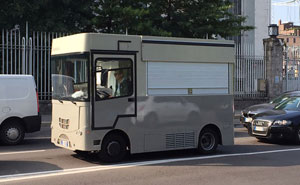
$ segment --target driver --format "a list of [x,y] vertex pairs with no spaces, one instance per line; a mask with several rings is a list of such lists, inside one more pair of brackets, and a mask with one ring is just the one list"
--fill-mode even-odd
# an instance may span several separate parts
[[114,75],[116,79],[116,85],[114,95],[114,97],[122,96],[126,96],[130,95],[132,90],[131,89],[130,81],[124,77],[124,73],[123,70],[119,70],[115,71]]

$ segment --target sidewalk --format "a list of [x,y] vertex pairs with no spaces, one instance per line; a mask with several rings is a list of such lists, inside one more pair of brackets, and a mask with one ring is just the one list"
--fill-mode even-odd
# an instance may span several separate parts
[[241,110],[235,110],[234,119],[239,119],[239,118],[241,115]]
[[44,115],[46,114],[42,115],[44,114],[41,115],[42,121],[42,127],[49,127],[51,123],[51,119],[52,119],[50,114],[48,114]]

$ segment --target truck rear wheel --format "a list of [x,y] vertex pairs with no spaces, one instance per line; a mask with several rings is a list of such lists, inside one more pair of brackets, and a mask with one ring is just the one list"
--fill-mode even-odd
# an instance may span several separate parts
[[127,154],[125,138],[122,137],[122,136],[115,134],[111,134],[107,136],[106,136],[103,141],[101,146],[101,150],[99,153],[100,160],[101,160],[104,162],[118,162],[122,160],[126,157]]
[[10,145],[14,145],[18,144],[23,141],[25,134],[25,130],[22,124],[16,120],[11,120],[3,124],[0,131],[0,140],[3,144]]
[[200,153],[205,154],[210,154],[216,151],[216,149],[219,143],[219,137],[217,133],[212,129],[208,128],[206,128],[202,130],[199,137],[198,149]]

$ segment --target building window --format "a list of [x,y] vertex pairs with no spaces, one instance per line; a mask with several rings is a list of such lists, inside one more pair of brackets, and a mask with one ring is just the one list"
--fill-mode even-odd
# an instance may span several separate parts
[[289,42],[289,38],[287,38],[286,41]]
[[293,43],[296,43],[296,38],[293,38]]

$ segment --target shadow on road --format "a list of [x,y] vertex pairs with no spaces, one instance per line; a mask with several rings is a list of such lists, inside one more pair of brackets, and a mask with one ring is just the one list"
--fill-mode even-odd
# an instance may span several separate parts
[[243,127],[237,127],[239,128],[234,128],[234,137],[237,138],[245,137],[249,137],[249,136],[247,128]]
[[[209,156],[225,155],[236,154],[242,154],[259,152],[270,151],[283,150],[287,149],[300,148],[300,146],[292,144],[291,143],[283,141],[275,144],[270,142],[266,143],[257,142],[257,145],[243,145],[223,146],[219,146],[215,154]],[[197,150],[176,150],[178,151],[156,152],[130,155],[126,160],[118,164],[138,162],[142,162],[160,160],[171,159],[197,157],[204,157],[208,155],[202,155],[197,152]],[[88,155],[82,155],[74,154],[73,157],[83,160],[90,163],[102,165],[107,165],[107,163],[102,163],[96,154]],[[219,159],[207,159],[203,160],[197,160],[196,164],[200,164],[204,162],[204,160],[206,164],[209,161],[215,161]],[[293,162],[289,165],[296,165],[294,164],[300,165],[300,161],[296,162]],[[195,163],[195,161],[190,162],[183,162],[184,166],[187,163]],[[281,165],[273,162],[272,165],[274,166]],[[162,165],[168,166],[173,164],[167,163]],[[254,165],[263,166],[265,165],[257,163]],[[242,158],[249,155],[241,155],[240,158]],[[240,160],[237,160],[235,165],[239,165],[238,164]],[[236,157],[231,157],[230,160],[234,159]],[[277,153],[278,155],[282,155],[282,153]],[[258,155],[253,155],[256,156]]]
[[0,144],[0,151],[3,152],[11,152],[23,150],[34,150],[47,149],[51,149],[58,148],[50,142],[50,139],[46,138],[44,139],[26,139],[21,143],[18,145],[12,145],[12,146]]
[[[45,171],[60,170],[61,170],[61,168],[55,165],[49,163],[34,161],[1,161],[0,159],[0,176],[18,174],[29,173]],[[13,165],[13,169],[12,167]]]

